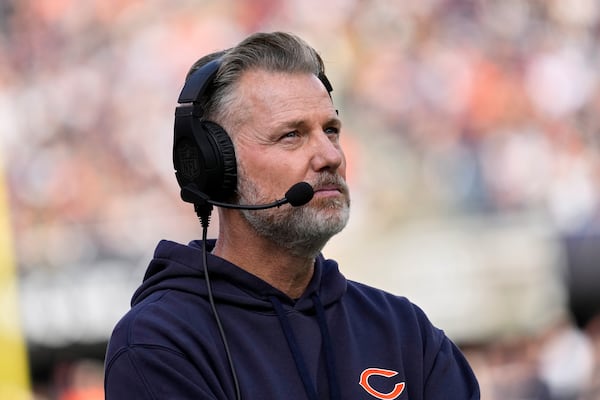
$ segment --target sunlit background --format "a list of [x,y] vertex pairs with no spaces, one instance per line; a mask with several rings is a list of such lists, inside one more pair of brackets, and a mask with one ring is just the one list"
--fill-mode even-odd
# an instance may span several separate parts
[[479,377],[483,399],[600,400],[600,3],[596,0],[421,0],[417,1],[349,0],[203,0],[1,0],[0,5],[0,347],[0,399],[73,400],[102,398],[102,367],[105,345],[113,326],[125,311],[159,238],[186,242],[199,237],[200,230],[191,206],[180,202],[171,160],[174,106],[188,67],[203,54],[232,46],[253,31],[285,30],[300,35],[322,53],[344,125],[343,140],[348,159],[353,208],[350,226],[326,247],[326,256],[338,259],[344,275],[411,298],[463,349]]

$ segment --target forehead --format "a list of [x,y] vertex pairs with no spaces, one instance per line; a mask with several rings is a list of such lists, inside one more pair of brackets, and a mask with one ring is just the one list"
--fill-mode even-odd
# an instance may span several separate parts
[[298,117],[298,114],[315,113],[335,114],[335,110],[328,92],[318,77],[310,73],[273,72],[257,69],[244,72],[241,76],[236,88],[237,106],[250,118],[260,117],[273,118]]

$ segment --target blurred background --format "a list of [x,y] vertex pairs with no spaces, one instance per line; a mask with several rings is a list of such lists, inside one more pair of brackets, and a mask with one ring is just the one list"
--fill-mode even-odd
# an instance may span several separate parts
[[102,366],[106,342],[115,323],[126,310],[159,238],[187,242],[201,235],[192,207],[180,201],[171,161],[174,106],[187,69],[201,55],[234,45],[251,32],[285,30],[302,36],[322,53],[344,125],[343,142],[347,153],[353,204],[351,224],[326,247],[325,255],[339,260],[344,275],[411,298],[464,350],[480,380],[483,399],[600,400],[600,3],[596,0],[431,0],[409,1],[355,0],[188,0],[0,0],[0,399],[73,400],[102,398]]

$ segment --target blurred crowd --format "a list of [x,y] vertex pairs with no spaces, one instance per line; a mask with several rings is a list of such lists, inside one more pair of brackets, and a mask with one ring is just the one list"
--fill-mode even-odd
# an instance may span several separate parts
[[[408,221],[436,218],[483,218],[522,214],[541,216],[556,237],[597,235],[600,223],[600,4],[595,0],[438,0],[416,1],[339,0],[241,0],[237,1],[181,0],[4,0],[0,5],[0,161],[8,180],[19,272],[23,282],[40,274],[45,277],[102,271],[111,267],[126,277],[143,265],[158,238],[186,241],[197,236],[198,227],[188,206],[179,201],[170,157],[174,104],[188,67],[202,54],[230,46],[255,30],[287,30],[301,35],[322,53],[344,124],[355,220],[366,220],[380,232]],[[600,400],[600,322],[596,319],[577,321],[568,314],[539,331],[482,343],[476,340],[463,346],[480,375],[486,399]]]

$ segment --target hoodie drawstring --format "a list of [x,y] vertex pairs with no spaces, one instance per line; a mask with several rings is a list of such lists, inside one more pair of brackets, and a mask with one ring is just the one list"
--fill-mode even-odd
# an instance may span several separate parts
[[315,293],[311,296],[316,309],[318,321],[323,341],[329,386],[330,398],[332,400],[340,400],[340,395],[339,386],[336,373],[337,369],[336,368],[332,342],[327,323],[325,315],[325,310],[319,298]]
[[[306,392],[310,400],[318,400],[318,398],[315,386],[311,381],[309,372],[290,323],[280,300],[271,295],[270,300],[275,310],[282,329],[295,362],[297,369]],[[323,342],[328,379],[329,393],[329,400],[340,400],[340,392],[336,374],[335,363],[331,338],[325,316],[325,310],[318,296],[313,294],[312,299],[316,309],[317,319],[321,333]]]

